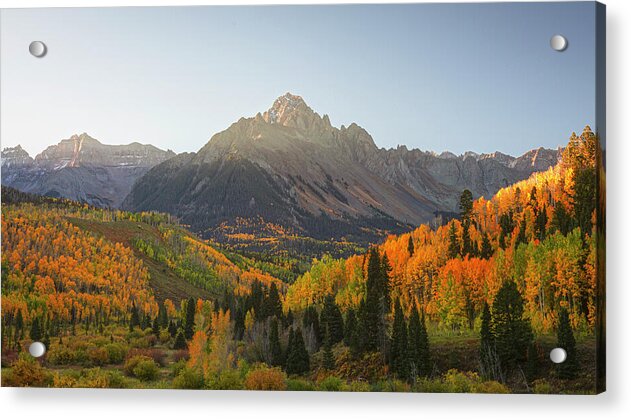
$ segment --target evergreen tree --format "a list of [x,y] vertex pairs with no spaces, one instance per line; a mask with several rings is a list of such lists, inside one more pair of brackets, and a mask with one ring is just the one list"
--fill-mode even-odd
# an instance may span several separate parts
[[241,306],[238,306],[235,311],[234,316],[234,339],[238,341],[242,340],[245,332],[245,314]]
[[409,378],[409,367],[408,348],[407,327],[401,306],[399,300],[396,300],[394,307],[394,317],[390,349],[390,369],[400,378],[405,380]]
[[527,244],[528,240],[527,239],[526,226],[526,222],[525,215],[522,219],[516,241],[515,245],[516,247],[520,244]]
[[545,240],[546,232],[546,227],[548,219],[547,214],[546,206],[544,205],[541,211],[536,214],[535,221],[535,229],[537,238],[541,241]]
[[177,328],[176,324],[173,321],[169,321],[168,331],[171,336],[171,337],[175,337],[177,333]]
[[408,353],[410,365],[410,377],[414,380],[421,375],[422,366],[424,362],[422,354],[422,337],[420,317],[416,308],[413,308],[410,315],[408,334]]
[[153,321],[152,326],[152,333],[157,337],[159,337],[160,332],[160,328],[159,319],[157,316]]
[[184,326],[184,334],[186,339],[189,340],[192,338],[194,331],[194,327],[196,308],[196,303],[194,299],[190,297],[187,302],[186,306],[186,310]]
[[426,377],[431,374],[431,361],[429,341],[428,335],[426,327],[425,317],[424,312],[421,316],[420,331],[420,336],[419,340],[420,344],[419,358],[418,362],[420,366],[418,372],[421,376]]
[[308,330],[310,326],[313,330],[317,343],[316,342],[318,349],[321,344],[322,340],[321,328],[320,324],[317,309],[313,306],[308,306],[305,310],[303,317],[302,324],[304,330]]
[[166,308],[162,302],[160,302],[159,305],[159,311],[158,316],[159,326],[162,328],[167,328],[169,323],[169,321],[167,313]]
[[249,296],[249,300],[248,309],[250,308],[254,310],[255,318],[258,322],[259,321],[265,318],[263,307],[265,296],[262,285],[259,281],[254,281],[251,287],[251,292]]
[[494,340],[491,329],[491,315],[489,306],[485,301],[481,317],[480,338],[480,343],[481,351],[482,353],[485,349],[493,346],[493,340]]
[[462,239],[461,244],[462,242],[461,256],[473,255],[473,246],[469,231],[470,225],[470,220],[465,220],[462,224]]
[[558,231],[565,236],[571,231],[573,227],[573,223],[570,215],[562,203],[558,202],[554,207],[552,219],[551,224],[552,229]]
[[287,368],[287,363],[289,359],[290,352],[294,350],[293,349],[294,343],[293,345],[295,333],[293,327],[289,327],[289,334],[288,339],[287,346],[285,350],[284,357],[283,356],[284,361],[285,371]]
[[409,235],[408,244],[408,253],[410,257],[413,256],[415,250],[414,243],[413,239],[411,234]]
[[481,317],[480,340],[480,347],[479,351],[481,366],[482,376],[488,379],[498,380],[498,373],[495,368],[496,368],[497,358],[495,348],[495,343],[491,324],[492,320],[489,306],[485,301]]
[[340,310],[336,303],[332,294],[328,294],[325,298],[320,321],[320,328],[324,331],[328,331],[330,336],[331,346],[341,341],[344,337],[343,318]]
[[132,302],[131,315],[130,317],[129,328],[130,331],[133,331],[134,328],[140,325],[139,313],[136,307],[135,302]]
[[279,320],[282,316],[282,305],[277,287],[275,283],[272,283],[267,297],[264,302],[262,310],[263,314],[263,318],[274,316],[276,316]]
[[526,360],[526,353],[533,336],[529,322],[523,318],[523,299],[514,281],[506,281],[499,290],[494,300],[491,314],[493,331],[492,332],[495,339],[495,345],[500,365],[505,373],[516,366]]
[[22,313],[21,309],[18,309],[17,314],[15,320],[14,343],[18,343],[23,337],[24,333],[24,322]]
[[350,347],[353,334],[355,334],[357,330],[357,320],[353,308],[349,308],[346,315],[346,321],[344,325],[344,344],[349,347]]
[[487,232],[483,236],[481,248],[479,253],[481,258],[489,260],[493,254],[493,251],[491,243]]
[[174,349],[186,349],[187,347],[185,336],[185,334],[181,328],[177,333],[174,344]]
[[283,362],[283,356],[282,349],[280,344],[278,326],[278,321],[276,318],[272,318],[270,325],[269,343],[270,355],[270,361],[272,366],[282,366]]
[[579,370],[579,366],[576,351],[576,344],[567,310],[563,307],[559,312],[559,317],[557,333],[557,347],[565,350],[567,355],[566,360],[562,363],[557,364],[557,369],[559,377],[563,379],[570,379],[575,378]]
[[527,352],[527,356],[526,375],[528,380],[533,380],[536,376],[537,371],[539,362],[538,357],[537,347],[533,339],[530,344]]
[[390,274],[392,270],[391,266],[388,259],[387,255],[384,251],[381,261],[380,284],[380,289],[379,293],[381,299],[382,317],[389,313],[391,308],[390,289]]
[[372,247],[368,253],[366,291],[364,298],[360,305],[360,330],[361,336],[360,343],[360,347],[363,352],[370,352],[379,350],[382,343],[383,302],[381,273],[382,275],[381,261],[376,248]]
[[32,322],[30,331],[29,335],[31,340],[34,341],[40,341],[42,337],[42,333],[40,325],[40,321],[39,317],[35,317]]
[[472,216],[473,204],[473,199],[471,191],[465,188],[462,193],[460,199],[459,206],[461,219],[464,223],[464,221],[470,221]]
[[458,242],[457,233],[456,229],[455,222],[452,221],[450,225],[449,235],[448,257],[451,259],[457,258],[460,251],[460,247]]
[[284,315],[283,322],[285,328],[286,328],[293,325],[294,321],[294,317],[293,313],[291,309],[289,309],[286,315],[285,317]]
[[288,374],[293,374],[300,375],[309,372],[310,368],[310,362],[308,353],[305,347],[301,329],[299,327],[295,332],[291,343],[292,345],[288,354],[286,370]]
[[328,370],[335,370],[335,361],[334,356],[332,351],[330,330],[327,327],[325,330],[325,335],[323,347],[323,367]]
[[354,358],[358,357],[361,352],[360,333],[357,319],[353,310],[349,309],[347,316],[347,320],[345,325],[345,343],[350,349],[352,357]]

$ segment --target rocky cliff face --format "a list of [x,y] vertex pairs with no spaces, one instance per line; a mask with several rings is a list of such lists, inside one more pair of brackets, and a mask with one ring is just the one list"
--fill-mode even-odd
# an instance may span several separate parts
[[126,209],[167,211],[178,216],[195,230],[203,233],[222,223],[231,223],[238,217],[247,218],[261,216],[266,220],[314,237],[341,237],[385,230],[396,231],[431,220],[437,212],[452,212],[457,210],[457,203],[462,190],[469,188],[475,196],[491,196],[500,188],[525,178],[535,171],[546,169],[558,161],[559,151],[540,149],[517,158],[499,153],[482,155],[470,152],[460,156],[447,153],[441,155],[403,147],[388,150],[377,148],[371,136],[357,124],[339,128],[332,127],[328,117],[317,114],[299,97],[288,93],[276,100],[270,109],[251,118],[242,118],[226,130],[215,135],[197,153],[182,155],[156,166],[138,181],[123,204]]
[[50,146],[33,159],[19,146],[2,150],[2,184],[27,192],[57,197],[64,197],[102,207],[118,207],[130,191],[135,181],[156,165],[176,155],[170,151],[163,151],[153,146],[134,143],[127,145],[105,145],[84,133],[61,141],[56,145]]

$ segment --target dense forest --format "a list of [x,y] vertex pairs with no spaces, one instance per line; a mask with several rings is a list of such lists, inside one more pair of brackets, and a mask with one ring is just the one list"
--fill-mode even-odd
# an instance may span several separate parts
[[[422,225],[410,232],[388,238],[353,256],[324,255],[307,263],[291,253],[267,256],[255,247],[247,249],[199,239],[166,214],[104,210],[64,200],[37,197],[2,188],[2,385],[21,386],[222,389],[454,392],[595,392],[595,340],[597,281],[597,166],[600,150],[597,137],[587,126],[579,137],[573,134],[558,165],[500,191],[493,197],[475,199],[467,189],[461,195],[458,217],[439,227]],[[557,367],[548,360],[548,351],[557,345],[567,350],[568,359]],[[26,352],[31,341],[42,341],[48,350],[43,358],[35,359]]]

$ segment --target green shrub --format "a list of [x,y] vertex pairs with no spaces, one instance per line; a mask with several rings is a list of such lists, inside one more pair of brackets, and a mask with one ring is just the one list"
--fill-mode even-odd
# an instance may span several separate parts
[[130,376],[134,376],[134,370],[139,363],[145,361],[149,361],[153,362],[154,361],[150,358],[146,356],[142,355],[137,355],[128,358],[125,363],[123,369],[126,374]]
[[78,352],[68,347],[62,346],[53,346],[46,354],[46,358],[47,362],[53,365],[67,365],[74,364],[80,362]]
[[549,394],[553,393],[552,385],[547,381],[544,379],[538,379],[533,382],[533,392],[536,394]]
[[323,391],[341,391],[345,390],[346,385],[344,381],[337,377],[333,376],[329,376],[324,379],[318,383],[318,390]]
[[399,380],[393,379],[394,380],[380,381],[378,384],[381,392],[409,392],[410,388],[408,384],[404,382]]
[[287,379],[287,390],[292,391],[313,391],[316,389],[313,383],[309,381],[302,379]]
[[352,392],[370,392],[371,390],[370,384],[364,381],[354,381],[349,385],[348,390]]
[[128,351],[127,347],[120,343],[110,343],[105,346],[105,350],[107,351],[108,355],[108,359],[109,363],[113,364],[117,364],[122,363],[126,356]]
[[177,375],[173,381],[173,387],[179,389],[202,389],[204,386],[204,378],[202,373],[194,369],[183,367]]
[[109,355],[107,350],[102,347],[92,347],[87,350],[87,355],[89,362],[93,365],[98,366],[102,366],[108,363],[109,359]]
[[168,330],[161,330],[160,334],[159,335],[159,340],[161,344],[165,344],[169,342],[171,340],[171,336]]
[[154,380],[158,377],[159,371],[159,367],[153,360],[149,359],[139,361],[133,369],[133,375],[142,381],[150,381]]
[[7,374],[3,374],[2,382],[2,386],[28,387],[44,387],[51,383],[53,379],[52,375],[45,370],[40,364],[40,363],[31,356],[23,353],[19,357],[13,364]]
[[217,374],[211,375],[206,381],[206,385],[209,389],[218,390],[238,390],[243,389],[243,384],[241,376],[239,371],[231,369],[227,369]]

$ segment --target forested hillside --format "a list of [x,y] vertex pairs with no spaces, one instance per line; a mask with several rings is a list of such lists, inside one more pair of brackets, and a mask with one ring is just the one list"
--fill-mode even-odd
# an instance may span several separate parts
[[[370,247],[367,252],[344,259],[323,255],[295,279],[298,265],[289,253],[263,258],[196,237],[166,214],[105,210],[67,201],[2,190],[2,380],[5,385],[73,387],[123,387],[450,392],[595,392],[596,246],[597,164],[600,151],[597,138],[587,126],[580,136],[572,136],[559,165],[499,191],[494,197],[474,199],[467,189],[461,194],[459,218],[439,227],[423,226]],[[546,355],[555,345],[567,349],[568,361],[556,368]],[[37,361],[24,352],[31,341],[44,341],[49,351]]]

